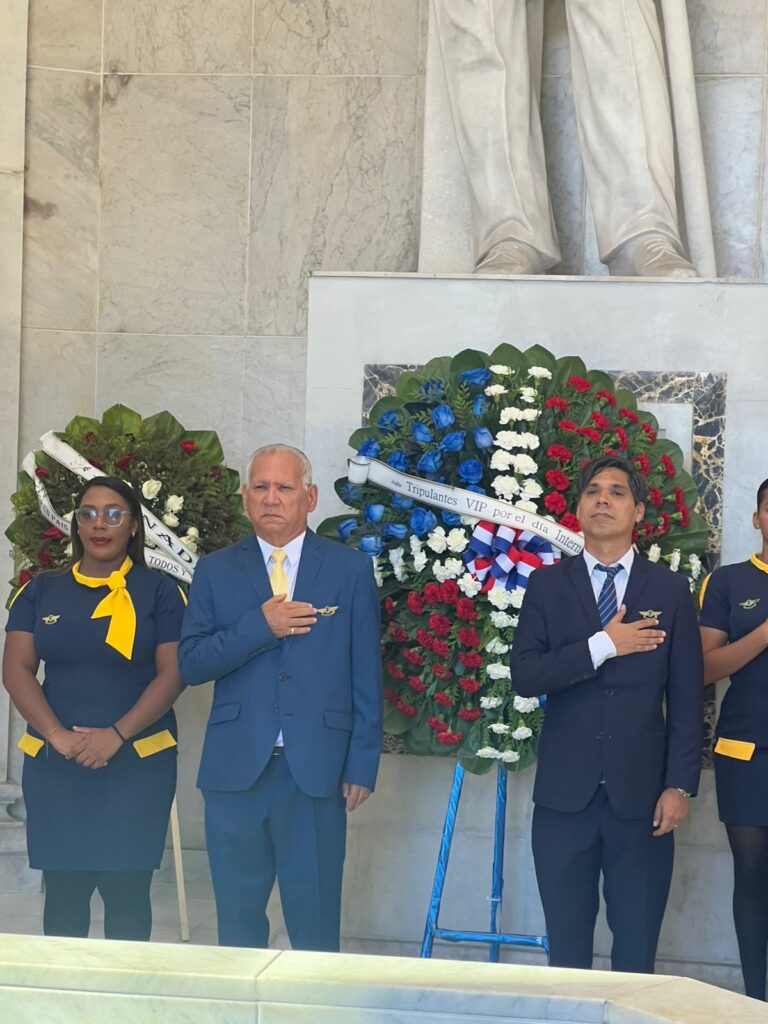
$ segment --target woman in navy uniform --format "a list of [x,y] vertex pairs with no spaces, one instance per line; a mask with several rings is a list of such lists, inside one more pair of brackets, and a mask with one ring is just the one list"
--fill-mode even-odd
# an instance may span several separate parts
[[719,817],[725,824],[734,860],[733,912],[747,996],[766,1000],[766,965],[768,946],[768,478],[758,488],[753,524],[762,536],[761,551],[745,562],[719,568],[705,581],[700,622],[707,684],[730,676],[731,684],[723,701],[716,731],[715,762]]
[[[18,592],[9,612],[3,670],[3,682],[29,727],[19,744],[24,753],[23,790],[28,816],[27,836],[30,865],[43,870],[45,885],[44,934],[88,936],[91,894],[97,887],[105,904],[105,937],[148,941],[151,930],[150,884],[153,870],[160,863],[176,781],[176,727],[172,706],[182,687],[175,654],[185,600],[171,578],[145,568],[142,509],[131,488],[117,478],[101,477],[88,482],[79,495],[72,521],[73,564],[67,570],[40,574]],[[35,676],[41,660],[46,664],[42,688]]]

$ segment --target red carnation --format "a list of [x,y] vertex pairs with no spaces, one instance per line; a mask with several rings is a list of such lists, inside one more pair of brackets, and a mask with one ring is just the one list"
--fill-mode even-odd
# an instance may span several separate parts
[[617,426],[613,429],[618,438],[621,451],[626,451],[629,443],[628,436],[622,427]]
[[592,389],[592,384],[587,380],[579,376],[572,376],[568,378],[567,384],[580,393],[585,393]]
[[452,707],[454,703],[453,699],[443,691],[437,691],[433,696],[433,700],[440,705],[446,707]]
[[415,706],[406,703],[401,700],[397,706],[400,711],[408,717],[415,717],[417,710]]
[[418,676],[410,675],[412,676],[408,676],[408,686],[414,691],[418,693],[423,693],[427,691],[428,685],[421,680]]
[[564,431],[573,432],[577,430],[577,425],[573,421],[566,419],[561,419],[558,424],[559,429]]
[[682,489],[677,485],[674,489],[674,501],[677,508],[680,509],[685,503],[684,493]]
[[449,650],[448,645],[445,640],[439,639],[433,639],[431,646],[432,651],[439,657],[444,658],[448,657]]
[[395,603],[393,599],[389,596],[385,598],[383,603],[386,614],[391,616],[395,608]]
[[667,455],[665,454],[661,456],[661,464],[664,474],[668,477],[673,477],[677,474],[672,459]]
[[658,508],[663,503],[663,497],[661,489],[654,487],[648,489],[648,498],[649,502],[654,508]]
[[38,467],[34,470],[37,477],[42,479],[46,478],[50,476],[50,472],[47,468],[43,467]]
[[466,668],[475,669],[483,666],[483,657],[476,651],[470,651],[468,652],[460,652],[458,656],[459,660]]
[[417,615],[422,614],[424,607],[424,601],[421,595],[415,591],[409,591],[407,595],[406,602],[408,609],[413,613]]
[[459,732],[440,732],[437,736],[437,741],[444,745],[449,746],[457,745],[463,738],[463,733]]
[[463,597],[457,600],[456,605],[456,613],[457,617],[465,621],[476,621],[478,614],[471,599]]
[[647,455],[643,454],[635,456],[633,460],[639,471],[642,476],[647,477],[650,473],[651,466],[650,465],[650,461]]
[[560,515],[566,511],[567,507],[567,503],[564,497],[559,492],[551,492],[544,498],[544,504],[547,510],[554,515]]
[[447,731],[449,728],[448,724],[435,716],[429,716],[427,719],[428,726],[436,732],[441,733]]
[[554,409],[559,412],[565,412],[569,407],[569,403],[561,397],[557,396],[552,396],[545,401],[545,407]]
[[459,685],[466,693],[474,693],[481,689],[482,684],[475,678],[463,676],[459,678]]
[[404,649],[402,652],[403,657],[411,664],[416,666],[420,666],[424,664],[424,660],[421,654],[416,649]]
[[648,438],[651,443],[655,443],[657,439],[657,433],[651,426],[648,422],[644,422],[641,424],[641,428]]
[[390,628],[390,635],[389,639],[394,642],[404,642],[408,640],[410,634],[393,624]]
[[443,664],[437,663],[432,666],[432,671],[435,677],[439,679],[448,679],[452,678],[452,672]]
[[435,583],[427,583],[422,592],[422,596],[427,604],[434,605],[441,603],[440,587]]
[[635,424],[639,422],[639,418],[635,412],[627,408],[620,408],[619,411],[619,415],[624,419]]
[[65,535],[64,533],[54,526],[52,526],[43,531],[43,536],[49,539],[56,540],[60,540],[64,539]]
[[85,436],[85,440],[89,442],[93,442],[96,440],[96,436],[93,431],[88,431]]
[[604,389],[597,390],[596,397],[601,399],[607,403],[612,406],[616,406],[616,396],[611,392]]
[[583,427],[577,428],[577,433],[593,443],[596,443],[600,440],[601,436],[600,432],[592,427],[585,426]]
[[676,518],[679,516],[680,525],[684,528],[688,526],[689,522],[689,508],[685,505],[679,506],[678,512],[674,514]]
[[463,708],[458,711],[458,718],[468,721],[473,721],[481,717],[482,713],[479,708]]
[[22,569],[19,575],[19,585],[22,586],[31,581],[33,577],[31,572],[26,569]]
[[465,646],[472,648],[477,648],[480,644],[480,637],[476,630],[472,627],[461,627],[458,631],[458,636],[461,643]]
[[546,472],[545,477],[546,481],[553,489],[562,491],[567,489],[570,484],[570,480],[568,476],[560,470],[552,469]]
[[38,563],[42,566],[46,567],[51,565],[53,561],[52,555],[47,551],[44,550],[39,552],[37,557]]
[[217,466],[213,466],[210,471],[210,475],[215,478],[219,478],[222,473],[221,467]]
[[567,513],[561,517],[560,524],[565,528],[577,532],[581,532],[581,525],[577,517],[571,513]]
[[595,426],[600,430],[607,430],[610,425],[609,420],[601,413],[596,411],[591,414],[590,417]]
[[431,650],[433,645],[434,639],[430,633],[423,627],[420,627],[416,632],[416,638],[420,645],[429,650]]
[[135,453],[127,453],[116,460],[116,467],[121,470],[125,470],[129,467],[131,463],[135,458]]
[[188,453],[193,453],[197,448],[197,443],[193,440],[184,440],[179,442],[179,447],[184,451]]
[[659,535],[664,535],[669,531],[671,522],[669,514],[666,511],[662,512],[657,526],[656,533]]
[[94,458],[88,460],[91,465],[100,470],[104,469],[103,468],[103,463],[99,460]]
[[389,676],[397,681],[401,681],[405,679],[405,674],[398,664],[390,660],[385,667]]
[[640,524],[643,530],[646,537],[652,536],[654,532],[653,526],[649,522],[644,522]]
[[568,462],[572,457],[572,452],[565,446],[557,444],[552,444],[547,451],[547,456],[557,462]]
[[452,604],[456,602],[460,595],[460,591],[458,586],[454,580],[446,580],[440,584],[440,594],[441,598],[444,603]]
[[444,637],[450,634],[451,628],[451,621],[445,616],[437,614],[432,614],[428,620],[429,627],[431,628],[436,635]]

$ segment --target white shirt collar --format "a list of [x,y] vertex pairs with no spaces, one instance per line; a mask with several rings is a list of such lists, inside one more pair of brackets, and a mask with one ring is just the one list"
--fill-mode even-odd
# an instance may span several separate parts
[[[635,555],[634,548],[630,546],[630,549],[619,559],[609,564],[613,565],[621,564],[629,576]],[[585,549],[582,554],[587,567],[588,573],[591,578],[596,566],[602,563]]]
[[[281,548],[286,552],[286,560],[288,567],[295,566],[299,562],[304,541],[306,534],[306,530],[285,545]],[[269,544],[268,542],[257,536],[258,543],[264,557],[265,565],[268,565],[273,552],[277,546]]]

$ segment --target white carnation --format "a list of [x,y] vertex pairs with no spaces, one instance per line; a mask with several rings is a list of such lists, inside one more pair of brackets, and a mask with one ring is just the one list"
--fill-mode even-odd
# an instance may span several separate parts
[[690,572],[693,580],[697,580],[702,570],[702,563],[699,557],[695,554],[691,554],[689,557]]
[[530,713],[540,707],[540,703],[538,697],[523,697],[515,694],[513,701],[513,706],[515,710],[522,714]]
[[64,553],[66,557],[71,557],[73,552],[72,544],[68,543],[64,549]]
[[669,560],[669,567],[673,572],[677,572],[680,566],[681,558],[681,553],[679,549],[675,548],[672,553]]
[[511,679],[511,672],[509,666],[499,663],[491,663],[486,668],[486,673],[488,677],[495,680],[502,679]]
[[496,608],[503,611],[511,605],[511,593],[500,586],[494,586],[487,594],[488,601]]
[[430,548],[437,553],[441,553],[445,551],[447,546],[446,534],[444,528],[438,525],[428,536],[427,543]]
[[162,516],[162,520],[164,524],[172,529],[178,527],[179,523],[177,516],[171,513],[167,513]]
[[510,367],[503,364],[495,364],[488,367],[492,373],[499,375],[511,375],[513,371]]
[[522,500],[515,503],[515,507],[527,512],[534,514],[538,511],[537,507],[535,503],[529,500]]
[[466,573],[459,578],[457,582],[460,589],[465,596],[472,598],[476,596],[482,589],[482,585],[468,573]]
[[414,568],[416,572],[421,572],[425,567],[427,563],[427,556],[423,551],[419,551],[414,554],[413,561]]
[[448,575],[443,564],[436,560],[433,564],[432,568],[433,574],[436,580],[441,583],[445,581],[448,577]]
[[514,591],[508,592],[510,595],[509,605],[516,609],[520,609],[522,605],[525,595],[525,590],[521,587],[517,587]]
[[155,479],[151,479],[143,482],[141,489],[143,497],[147,500],[152,500],[157,496],[162,488],[162,482]]
[[526,726],[519,726],[511,734],[512,738],[519,741],[527,739],[532,736],[532,730]]
[[490,759],[497,759],[500,757],[500,753],[493,747],[488,746],[480,748],[476,752],[476,756],[478,757]]
[[647,559],[651,562],[657,563],[659,559],[661,554],[661,550],[659,545],[654,543],[650,547],[647,554]]
[[417,553],[421,552],[423,546],[421,540],[414,534],[412,534],[409,539],[410,547],[412,554],[416,555]]
[[494,440],[497,446],[506,450],[509,451],[516,446],[516,439],[519,435],[515,432],[511,431],[499,431],[496,435]]
[[444,569],[446,574],[446,578],[451,579],[458,578],[464,571],[464,564],[460,559],[452,558],[447,558],[444,564]]
[[404,547],[399,546],[390,550],[388,556],[393,568],[400,564],[402,564],[404,559]]
[[490,463],[490,468],[498,471],[505,472],[509,469],[514,457],[510,452],[498,449],[493,454]]
[[521,494],[527,498],[534,499],[540,497],[543,492],[542,486],[535,480],[529,477],[523,483],[521,489]]
[[184,537],[181,538],[182,542],[191,552],[196,553],[198,544],[198,538],[187,533]]
[[172,514],[178,514],[182,509],[184,505],[184,497],[179,495],[171,494],[167,499],[165,503],[165,511]]
[[450,530],[447,536],[447,545],[449,550],[454,553],[460,553],[465,549],[468,543],[466,532],[457,527]]
[[71,523],[74,514],[72,510],[68,511],[70,512],[65,513],[63,517],[66,521]]
[[489,727],[491,731],[498,735],[502,735],[507,734],[510,730],[509,725],[502,723],[492,723]]
[[520,756],[519,752],[510,750],[506,750],[500,753],[499,758],[502,762],[508,763],[512,763],[516,762],[520,760]]
[[199,539],[200,534],[198,529],[194,526],[189,526],[187,529],[187,536],[192,538]]
[[529,370],[527,375],[535,379],[552,379],[552,375],[551,371],[544,367],[536,366],[532,366]]
[[505,408],[500,411],[499,418],[501,424],[504,425],[508,423],[523,420],[527,411],[519,408],[510,406]]
[[479,702],[482,709],[489,710],[493,710],[499,707],[503,702],[503,698],[496,696],[482,696]]
[[486,396],[493,397],[509,393],[508,389],[500,384],[490,384],[484,389]]
[[403,582],[407,577],[407,571],[405,565],[400,563],[393,567],[394,574],[396,578],[399,582]]
[[520,388],[519,395],[522,401],[529,403],[533,403],[536,399],[537,393],[535,388],[527,386]]
[[381,569],[380,562],[378,556],[374,556],[372,559],[373,565],[373,569],[376,583],[379,588],[383,585],[383,577]]
[[508,653],[509,649],[509,645],[505,644],[500,638],[495,637],[485,645],[485,649],[488,653],[502,655]]
[[498,629],[501,629],[516,625],[516,619],[503,611],[492,611],[490,614],[490,619],[493,626]]
[[500,497],[510,499],[520,492],[520,487],[517,481],[513,476],[505,475],[499,475],[492,482],[492,487]]
[[518,454],[513,456],[513,460],[512,464],[516,473],[523,475],[531,475],[536,473],[538,469],[538,465],[528,454]]

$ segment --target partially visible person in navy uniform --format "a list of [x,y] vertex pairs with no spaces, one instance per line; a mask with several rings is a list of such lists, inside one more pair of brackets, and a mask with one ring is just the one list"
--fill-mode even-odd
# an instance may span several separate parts
[[248,538],[198,562],[178,652],[184,681],[197,685],[215,678],[213,705],[207,726],[198,781],[205,797],[206,833],[221,944],[265,948],[270,937],[266,905],[276,877],[292,948],[334,951],[339,949],[341,888],[348,814],[360,806],[374,788],[382,741],[382,701],[379,600],[370,557],[317,535],[307,528],[308,515],[316,506],[317,492],[305,454],[282,444],[260,448],[250,459],[243,491],[244,507],[255,532]]
[[549,939],[551,965],[591,969],[600,873],[612,935],[612,969],[651,973],[672,872],[674,829],[688,814],[688,799],[698,788],[703,728],[702,657],[694,608],[686,579],[637,555],[632,546],[633,527],[644,517],[644,481],[629,462],[607,455],[586,465],[580,475],[577,513],[585,537],[584,553],[532,574],[523,604],[511,657],[512,687],[523,696],[547,695],[546,716],[539,744],[532,837],[534,859]]
[[703,583],[700,622],[707,684],[730,676],[731,684],[724,697],[716,729],[715,766],[719,817],[724,822],[734,859],[733,911],[746,994],[760,1000],[766,999],[766,969],[768,945],[768,478],[759,485],[753,525],[761,534],[761,550],[747,561],[719,568]]
[[[168,577],[145,568],[142,510],[131,488],[117,478],[99,477],[86,484],[78,497],[72,523],[73,565],[62,572],[41,573],[17,592],[9,613],[3,668],[3,683],[29,728],[18,745],[24,750],[23,790],[27,811],[27,834],[30,865],[43,870],[45,886],[44,934],[87,937],[90,924],[90,898],[97,887],[104,901],[106,938],[148,940],[151,932],[150,882],[161,860],[176,781],[176,723],[171,707],[182,688],[175,655],[185,602],[177,585]],[[40,662],[46,663],[42,688],[35,676]]]

